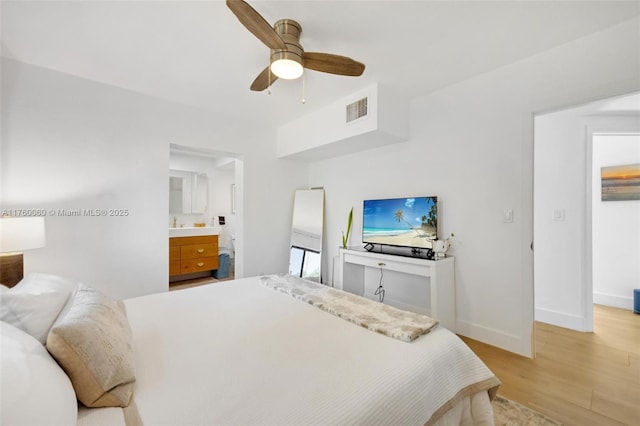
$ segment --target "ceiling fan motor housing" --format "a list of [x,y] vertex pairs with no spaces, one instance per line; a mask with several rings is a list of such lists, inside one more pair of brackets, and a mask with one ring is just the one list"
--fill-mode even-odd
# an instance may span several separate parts
[[289,60],[294,61],[304,67],[303,56],[303,49],[299,42],[300,35],[302,31],[301,25],[296,21],[289,19],[281,19],[274,24],[274,29],[284,42],[287,48],[285,49],[271,49],[271,64],[278,60]]

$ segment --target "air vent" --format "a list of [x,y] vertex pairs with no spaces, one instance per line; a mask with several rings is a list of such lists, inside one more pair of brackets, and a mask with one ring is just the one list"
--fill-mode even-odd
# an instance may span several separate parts
[[368,112],[367,109],[367,97],[361,99],[346,106],[346,123],[350,122],[360,118],[366,116]]

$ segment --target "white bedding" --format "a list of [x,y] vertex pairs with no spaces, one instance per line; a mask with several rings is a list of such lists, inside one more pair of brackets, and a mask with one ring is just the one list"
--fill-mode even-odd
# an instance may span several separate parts
[[[133,334],[137,381],[134,398],[140,418],[145,425],[224,424],[324,424],[424,424],[436,414],[442,424],[458,424],[465,418],[476,424],[492,424],[493,420],[486,389],[500,383],[481,361],[452,333],[439,327],[409,344],[364,329],[272,289],[261,286],[258,278],[248,278],[141,297],[124,301]],[[123,415],[116,409],[98,414],[95,410],[82,408],[79,413],[79,425],[122,423]],[[438,408],[457,405],[442,419]],[[483,388],[470,386],[476,381],[484,382]],[[455,395],[464,387],[465,393]]]

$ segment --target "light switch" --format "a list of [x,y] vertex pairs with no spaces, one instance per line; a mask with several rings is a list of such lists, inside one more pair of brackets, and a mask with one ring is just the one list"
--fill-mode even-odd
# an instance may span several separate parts
[[553,211],[552,216],[554,221],[564,221],[564,209],[553,209]]
[[506,223],[512,223],[513,221],[513,209],[505,209],[503,212],[503,222]]

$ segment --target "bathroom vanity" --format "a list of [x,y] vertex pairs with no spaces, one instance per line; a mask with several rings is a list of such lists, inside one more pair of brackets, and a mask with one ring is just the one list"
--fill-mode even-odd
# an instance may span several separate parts
[[[192,235],[170,236],[169,241],[169,274],[170,278],[182,275],[210,271],[218,269],[219,258],[218,235],[207,234],[209,235]],[[176,228],[176,230],[182,230],[187,231],[187,228]],[[188,234],[188,232],[182,232],[182,234]]]

